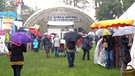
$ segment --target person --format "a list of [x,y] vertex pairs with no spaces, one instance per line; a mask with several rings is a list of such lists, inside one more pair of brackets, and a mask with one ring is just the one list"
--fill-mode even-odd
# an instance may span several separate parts
[[80,52],[81,47],[82,43],[82,38],[83,37],[79,38],[77,42],[77,46],[76,51],[79,52]]
[[[129,45],[129,40],[128,35],[124,35],[120,37],[119,46],[120,44],[120,50],[121,48],[120,53],[122,62],[121,69],[121,76],[125,76],[123,74],[123,70],[126,69],[127,64],[131,61],[130,50],[129,52],[131,45]],[[126,59],[127,57],[128,61],[124,59]]]
[[37,38],[38,37],[36,37],[33,42],[33,46],[34,52],[38,52],[38,47],[39,49],[38,45],[39,45]]
[[8,33],[6,31],[5,38],[5,44],[7,48],[10,41],[10,38]]
[[40,36],[39,35],[37,39],[38,43],[38,47],[40,50],[41,46],[41,43],[42,39],[41,41],[42,37]]
[[76,50],[75,45],[76,47],[76,42],[74,41],[70,41],[72,42],[66,42],[66,44],[67,50],[66,50],[68,62],[68,67],[70,68],[74,67],[75,54]]
[[60,39],[58,35],[55,36],[57,37],[55,37],[53,42],[55,51],[55,57],[59,57],[59,51],[60,43]]
[[[8,54],[8,57],[10,57],[10,64],[13,70],[14,73],[14,76],[20,76],[21,73],[21,71],[23,67],[23,64],[24,64],[24,56],[23,56],[23,52],[26,52],[27,49],[26,49],[26,45],[25,44],[20,44],[15,42],[11,42],[11,43],[9,43],[8,47],[9,46],[8,49],[12,53]],[[9,56],[10,55],[10,56]]]
[[85,56],[87,53],[87,60],[90,60],[89,50],[92,48],[92,45],[89,40],[89,36],[85,36],[87,37],[84,37],[82,43],[83,55],[82,60],[85,60]]
[[43,39],[43,43],[42,43],[44,46],[44,48],[47,58],[49,57],[49,53],[51,48],[51,44],[52,44],[50,39],[49,39],[47,35],[45,35],[45,37]]
[[113,38],[112,35],[104,35],[103,38],[103,42],[102,43],[106,42],[107,43],[107,47],[103,47],[105,48],[106,62],[107,62],[106,65],[107,69],[109,69],[113,68],[113,53],[115,42],[114,36]]
[[1,37],[0,38],[0,44],[3,44],[3,41]]
[[54,51],[54,43],[53,45],[54,41],[54,38],[57,36],[55,35],[54,34],[52,38],[51,36],[51,44],[52,42],[51,49],[52,54]]

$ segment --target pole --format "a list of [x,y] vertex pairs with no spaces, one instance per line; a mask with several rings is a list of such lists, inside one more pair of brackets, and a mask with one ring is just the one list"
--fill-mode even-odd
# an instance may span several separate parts
[[2,18],[4,17],[0,17],[1,21],[0,29],[2,30]]

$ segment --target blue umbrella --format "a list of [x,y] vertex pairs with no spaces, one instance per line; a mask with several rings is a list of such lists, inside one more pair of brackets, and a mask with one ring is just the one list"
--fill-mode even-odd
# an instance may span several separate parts
[[12,34],[11,33],[10,40],[10,41],[15,42],[21,44],[25,44],[33,41],[32,40],[30,36],[30,35],[27,34],[23,32],[16,32]]
[[115,34],[114,32],[113,36],[120,36],[130,34],[135,34],[135,27],[133,26],[127,26],[123,27],[119,27],[116,31],[115,29]]

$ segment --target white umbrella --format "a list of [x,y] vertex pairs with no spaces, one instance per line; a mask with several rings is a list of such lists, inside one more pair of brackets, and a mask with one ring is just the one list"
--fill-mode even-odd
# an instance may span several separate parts
[[93,32],[89,32],[88,35],[92,35],[95,36],[95,33]]
[[116,31],[115,29],[115,34],[114,32],[113,36],[120,36],[128,34],[135,34],[135,27],[131,26],[128,26],[124,27],[119,27]]

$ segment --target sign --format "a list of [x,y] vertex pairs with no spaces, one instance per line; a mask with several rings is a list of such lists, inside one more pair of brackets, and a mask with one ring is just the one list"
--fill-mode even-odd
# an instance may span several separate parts
[[3,24],[2,29],[10,29],[12,27],[13,19],[9,18],[3,18]]
[[50,21],[75,21],[73,22],[79,21],[78,17],[74,16],[64,15],[56,15],[52,16],[48,16],[45,20]]

